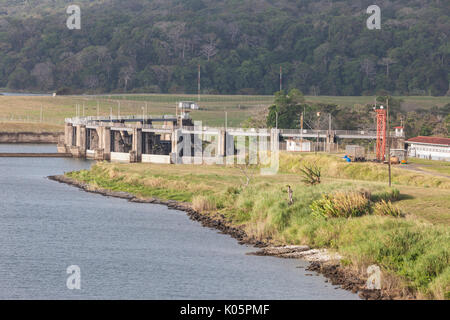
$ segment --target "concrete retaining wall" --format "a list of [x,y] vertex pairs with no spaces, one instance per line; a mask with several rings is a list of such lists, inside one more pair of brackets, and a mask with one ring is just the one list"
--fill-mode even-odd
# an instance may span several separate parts
[[165,164],[169,164],[171,163],[170,158],[170,156],[166,155],[156,155],[142,154],[142,162],[145,163],[150,163]]
[[52,143],[56,144],[59,142],[64,140],[64,133],[45,132],[41,133],[25,132],[0,132],[0,143]]
[[111,161],[129,162],[130,162],[130,154],[128,153],[115,152],[111,152]]

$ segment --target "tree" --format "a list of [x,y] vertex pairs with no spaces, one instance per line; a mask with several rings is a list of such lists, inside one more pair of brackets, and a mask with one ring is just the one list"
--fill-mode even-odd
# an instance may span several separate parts
[[43,62],[45,63],[40,63],[36,64],[31,72],[31,76],[35,77],[37,85],[42,89],[47,90],[53,87],[54,83],[54,78],[53,74],[54,66],[51,62]]
[[131,65],[129,65],[122,68],[121,69],[119,75],[119,81],[123,84],[125,92],[126,91],[127,91],[128,86],[132,79],[135,73],[135,70],[133,66]]
[[8,87],[12,89],[26,89],[30,84],[29,75],[27,71],[23,68],[19,66],[15,69],[13,73],[9,76]]
[[211,34],[209,36],[208,34],[209,42],[209,43],[202,46],[201,51],[202,55],[203,55],[208,58],[206,59],[209,61],[211,60],[209,59],[217,54],[217,49],[216,44],[215,35]]
[[287,95],[284,91],[280,91],[275,93],[275,98],[274,105],[269,108],[269,113],[267,117],[267,127],[275,127],[277,124],[278,119],[278,128],[286,129],[290,128],[294,128],[298,127],[300,115],[305,106],[301,103],[305,101],[302,93],[296,89],[291,89]]

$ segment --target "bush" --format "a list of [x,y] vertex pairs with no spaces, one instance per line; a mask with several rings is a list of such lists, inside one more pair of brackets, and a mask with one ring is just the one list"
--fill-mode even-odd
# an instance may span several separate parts
[[391,201],[387,201],[383,200],[382,201],[375,204],[374,210],[374,214],[376,215],[385,216],[400,217],[404,216],[400,209],[393,205]]
[[194,210],[202,212],[203,211],[208,211],[215,210],[216,208],[216,206],[215,201],[212,200],[207,197],[203,196],[196,196],[193,200],[192,202],[192,206]]
[[375,194],[371,197],[373,202],[384,201],[398,201],[400,198],[400,192],[398,189],[394,188],[388,188],[383,191]]
[[307,184],[312,185],[320,184],[321,182],[321,168],[315,165],[311,164],[307,164],[300,168],[300,170],[302,177],[302,181]]
[[370,212],[370,203],[368,199],[360,193],[354,192],[347,193],[339,192],[331,195],[325,195],[320,199],[313,202],[310,207],[314,216],[327,218],[346,217],[346,218],[353,217],[358,217]]

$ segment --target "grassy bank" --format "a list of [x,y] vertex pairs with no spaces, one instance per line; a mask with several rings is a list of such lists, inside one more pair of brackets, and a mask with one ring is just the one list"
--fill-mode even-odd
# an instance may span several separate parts
[[[434,192],[423,193],[424,186],[417,187],[398,184],[396,188],[400,191],[400,197],[395,190],[388,190],[385,183],[374,180],[368,181],[333,178],[329,175],[334,171],[324,165],[330,161],[327,156],[320,157],[325,175],[321,184],[314,186],[306,186],[300,182],[299,174],[292,172],[294,167],[285,165],[294,161],[282,156],[282,172],[275,176],[259,176],[257,168],[251,171],[254,175],[248,186],[244,186],[247,179],[238,168],[211,166],[206,168],[201,166],[181,166],[142,164],[121,164],[99,163],[90,170],[68,173],[69,176],[92,185],[117,191],[126,191],[141,197],[154,197],[191,202],[196,210],[222,213],[236,225],[243,227],[247,234],[255,239],[268,240],[275,244],[306,244],[319,248],[328,248],[338,251],[344,256],[343,264],[363,273],[367,266],[375,263],[383,268],[383,287],[394,292],[398,289],[413,291],[421,298],[449,299],[450,283],[450,224],[447,218],[450,199],[450,190],[430,187],[424,189]],[[336,193],[355,194],[355,190],[369,195],[369,200],[363,200],[366,210],[361,216],[325,218],[312,214],[313,208],[326,195],[335,195]],[[382,199],[395,201],[391,204],[401,211],[404,217],[397,217],[379,214],[378,208]],[[435,200],[435,193],[442,197],[442,202],[432,216],[427,215],[427,203],[431,208]],[[294,191],[294,205],[288,206],[286,184],[291,185]],[[414,201],[420,201],[422,210],[408,211],[418,205]],[[422,178],[412,184],[430,183]],[[438,183],[436,187],[442,187],[444,183]],[[412,182],[408,179],[401,181]]]
[[[286,173],[299,173],[304,162],[314,163],[320,166],[325,176],[332,178],[359,180],[388,182],[388,171],[386,165],[375,163],[353,163],[349,164],[333,155],[327,155],[323,154],[319,155],[309,154],[302,155],[288,154],[283,154],[280,158],[280,169]],[[392,181],[394,185],[403,185],[427,187],[431,187],[443,189],[450,189],[450,178],[431,175],[424,172],[411,172],[402,169],[400,164],[392,167]],[[427,163],[429,171],[441,171],[445,172],[449,168],[449,164],[441,161],[431,161]],[[413,162],[422,161],[412,159]]]

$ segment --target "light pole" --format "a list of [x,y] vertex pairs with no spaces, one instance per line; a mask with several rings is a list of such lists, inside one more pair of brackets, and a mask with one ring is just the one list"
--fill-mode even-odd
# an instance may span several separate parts
[[276,112],[276,129],[278,129],[278,112]]
[[387,121],[386,119],[387,125],[387,136],[388,154],[388,162],[389,180],[389,187],[393,186],[392,185],[391,170],[391,163],[390,144],[390,133],[389,114],[389,99],[388,97],[386,101],[387,107]]
[[317,128],[316,126],[317,132],[317,139],[316,143],[315,154],[317,154],[317,150],[319,145],[319,135],[320,119],[321,113],[319,112],[317,112]]
[[225,111],[225,129],[227,132],[227,111]]

